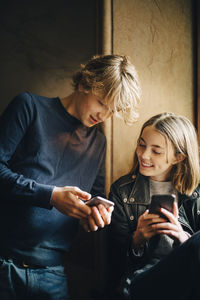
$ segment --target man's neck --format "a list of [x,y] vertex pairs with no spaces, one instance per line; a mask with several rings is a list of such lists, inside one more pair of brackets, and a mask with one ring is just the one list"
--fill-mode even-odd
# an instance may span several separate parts
[[71,115],[75,117],[76,117],[74,107],[75,92],[61,99],[61,102],[66,111]]

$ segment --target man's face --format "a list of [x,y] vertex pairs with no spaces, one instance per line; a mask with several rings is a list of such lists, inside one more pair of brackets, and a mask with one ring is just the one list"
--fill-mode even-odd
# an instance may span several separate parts
[[80,120],[85,126],[90,127],[102,122],[109,118],[113,115],[113,108],[105,104],[104,100],[97,96],[91,93],[92,92],[86,93],[82,92],[78,92],[74,107],[74,116]]

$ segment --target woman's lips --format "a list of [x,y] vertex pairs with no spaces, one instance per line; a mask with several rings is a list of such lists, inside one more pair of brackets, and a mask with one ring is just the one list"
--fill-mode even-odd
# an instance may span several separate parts
[[149,168],[153,166],[152,164],[146,163],[141,161],[140,165],[145,168]]

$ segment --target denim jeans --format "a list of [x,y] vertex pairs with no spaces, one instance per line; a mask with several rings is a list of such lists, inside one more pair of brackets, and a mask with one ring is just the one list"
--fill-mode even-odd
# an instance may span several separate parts
[[63,266],[57,266],[42,268],[33,268],[35,269],[21,267],[13,263],[10,259],[6,260],[0,257],[0,299],[3,300],[68,300],[67,291],[67,279],[64,268]]

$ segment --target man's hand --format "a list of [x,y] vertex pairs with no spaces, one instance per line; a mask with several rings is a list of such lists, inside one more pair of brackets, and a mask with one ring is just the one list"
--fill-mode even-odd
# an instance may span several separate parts
[[81,223],[85,230],[86,231],[90,232],[91,231],[95,231],[99,228],[103,228],[104,226],[109,225],[111,221],[111,217],[114,207],[112,206],[108,208],[105,208],[104,205],[100,204],[97,207],[95,206],[92,207],[92,214],[88,216],[88,218],[84,220],[81,221]]
[[86,201],[86,200],[90,200],[91,196],[89,193],[83,191],[77,187],[70,186],[67,186],[63,187],[55,187],[52,194],[51,203],[57,210],[66,215],[80,219],[88,218],[89,215],[91,215],[92,211],[90,207],[85,204],[82,200]]

